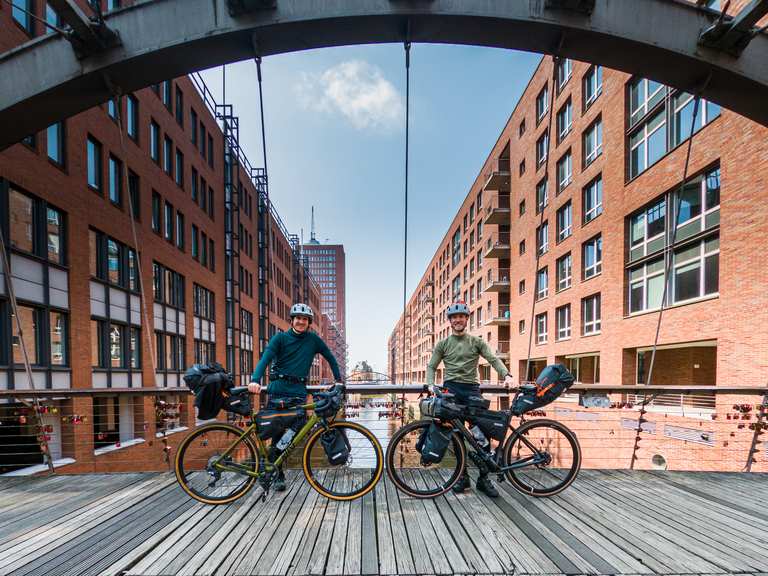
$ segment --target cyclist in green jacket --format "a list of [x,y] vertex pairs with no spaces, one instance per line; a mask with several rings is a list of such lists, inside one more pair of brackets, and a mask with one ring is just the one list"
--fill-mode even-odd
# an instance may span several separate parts
[[[427,385],[434,385],[435,371],[442,361],[445,369],[443,387],[456,396],[457,403],[468,404],[469,396],[480,396],[480,391],[477,376],[477,368],[480,355],[485,358],[508,386],[514,383],[508,369],[492,352],[487,343],[480,338],[466,333],[470,310],[464,302],[455,302],[448,307],[447,314],[453,333],[436,344],[427,368]],[[498,497],[499,493],[486,473],[479,476],[477,483],[477,488],[491,497]],[[465,468],[462,476],[452,489],[456,492],[462,492],[471,486],[465,463]]]
[[[262,390],[259,382],[270,365],[270,381],[267,389],[268,397],[266,409],[284,409],[306,403],[308,377],[315,355],[319,353],[324,357],[331,367],[336,382],[341,382],[342,378],[337,361],[321,337],[309,329],[314,317],[311,307],[302,303],[292,305],[290,312],[291,326],[289,330],[275,334],[270,340],[253,373],[248,388],[251,393],[257,394]],[[273,486],[276,491],[286,490],[284,472],[280,469]],[[274,445],[269,456],[273,461],[280,453]]]

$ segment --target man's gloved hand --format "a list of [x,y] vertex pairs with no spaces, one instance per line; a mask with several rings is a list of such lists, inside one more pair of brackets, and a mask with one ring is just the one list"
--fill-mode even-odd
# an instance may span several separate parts
[[253,382],[253,381],[248,384],[248,391],[253,394],[259,394],[261,391],[261,385],[257,382]]
[[511,386],[514,384],[514,380],[511,374],[509,372],[505,377],[503,383],[507,386]]

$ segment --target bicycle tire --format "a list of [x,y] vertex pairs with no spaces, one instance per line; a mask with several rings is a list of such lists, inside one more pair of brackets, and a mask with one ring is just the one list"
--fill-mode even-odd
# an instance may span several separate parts
[[[348,421],[335,421],[328,424],[327,428],[319,426],[309,437],[303,451],[302,464],[305,477],[312,488],[327,498],[338,501],[347,501],[359,498],[372,491],[382,476],[384,465],[384,452],[376,436],[367,428],[357,423]],[[313,464],[313,456],[324,458],[324,449],[321,443],[321,435],[328,430],[341,430],[351,442],[351,452],[345,464],[331,467],[330,471]],[[360,469],[350,467],[354,462],[356,452],[362,456],[369,448],[365,441],[370,443],[374,457],[375,463],[368,477],[364,467]],[[331,486],[326,486],[326,481]]]
[[[400,466],[397,460],[404,453],[416,452],[407,445],[411,443],[407,439],[411,434],[419,435],[432,424],[432,420],[419,420],[406,425],[395,432],[391,439],[387,449],[386,457],[387,465],[387,474],[397,489],[412,497],[423,499],[434,498],[443,494],[450,490],[460,478],[466,462],[466,449],[462,438],[454,431],[451,437],[451,442],[456,458],[453,471],[446,479],[446,475],[451,469],[444,466],[440,469],[439,465],[423,466],[414,459],[408,467]],[[430,487],[428,483],[429,479],[435,481],[438,485]],[[401,448],[400,443],[406,444]]]
[[[191,497],[203,503],[215,505],[227,504],[243,496],[253,485],[256,480],[255,476],[233,472],[227,472],[229,478],[242,477],[242,482],[235,484],[232,490],[227,491],[225,486],[220,486],[217,494],[215,490],[210,494],[201,491],[199,487],[205,484],[203,473],[215,479],[215,473],[207,470],[209,461],[216,455],[212,453],[218,449],[226,449],[243,433],[242,429],[223,423],[213,423],[202,426],[190,434],[179,444],[175,460],[175,472],[177,480],[182,489]],[[256,473],[258,469],[258,458],[256,449],[250,437],[245,437],[240,444],[246,451],[244,463],[251,472]],[[202,438],[207,435],[212,435],[217,432],[223,432],[227,438],[218,446],[210,446],[210,439]],[[214,484],[219,484],[222,475],[219,471],[219,478],[215,480],[208,480],[208,487],[212,488]],[[206,467],[201,470],[201,464],[207,455]],[[191,454],[194,448],[198,448],[199,453],[195,455]],[[200,442],[199,446],[195,446],[196,441]]]
[[[550,456],[550,461],[543,465],[534,465],[530,467],[540,471],[539,477],[557,478],[558,482],[552,486],[544,487],[541,481],[539,486],[533,486],[526,471],[529,467],[512,470],[505,470],[504,475],[516,489],[525,494],[535,497],[548,497],[556,495],[568,487],[575,479],[580,469],[581,463],[581,450],[577,437],[569,428],[557,421],[546,419],[536,419],[525,423],[517,429],[507,440],[503,449],[503,467],[508,466],[516,461],[513,457],[513,451],[516,446],[531,450],[527,443],[522,439],[525,435],[528,442],[532,442],[530,438],[532,432],[540,428],[539,437],[543,430],[549,430],[556,431],[565,438],[573,453],[570,464],[565,468],[557,468],[549,466],[558,458],[552,458],[549,449],[545,452]],[[553,470],[565,470],[564,476],[558,477]],[[537,440],[544,446],[544,442],[540,436]],[[548,440],[549,445],[557,444]]]

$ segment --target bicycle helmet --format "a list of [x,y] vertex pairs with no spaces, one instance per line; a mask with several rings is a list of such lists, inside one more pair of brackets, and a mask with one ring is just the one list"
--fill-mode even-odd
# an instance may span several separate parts
[[302,303],[297,303],[292,306],[290,312],[290,317],[291,319],[297,316],[304,316],[308,318],[312,322],[314,318],[314,314],[312,309],[309,305]]
[[447,309],[447,317],[449,318],[454,315],[459,314],[464,314],[468,316],[470,313],[468,306],[462,301],[458,301],[451,304]]

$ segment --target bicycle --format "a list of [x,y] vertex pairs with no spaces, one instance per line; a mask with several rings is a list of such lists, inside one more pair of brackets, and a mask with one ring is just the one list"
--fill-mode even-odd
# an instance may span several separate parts
[[[313,394],[313,402],[293,408],[314,411],[280,455],[272,462],[268,458],[268,444],[258,436],[255,410],[247,427],[242,429],[230,424],[217,422],[202,426],[186,437],[180,444],[175,460],[175,473],[180,486],[191,497],[206,504],[227,504],[245,495],[258,480],[264,491],[264,499],[279,468],[306,437],[308,438],[302,454],[302,467],[304,475],[312,488],[329,499],[343,501],[359,498],[372,491],[383,473],[384,460],[382,447],[371,431],[357,423],[335,419],[342,402],[344,385],[336,385],[330,391]],[[346,435],[349,454],[345,462],[334,466],[330,465],[322,444],[323,435],[335,430]],[[230,390],[231,395],[243,394],[248,387],[237,387]]]
[[[431,418],[415,421],[399,429],[391,438],[386,455],[388,475],[398,489],[414,498],[433,498],[445,493],[458,482],[468,457],[481,472],[496,473],[500,482],[506,479],[520,492],[536,497],[554,496],[566,488],[575,480],[581,465],[581,449],[575,434],[564,425],[554,420],[540,419],[524,422],[516,429],[511,423],[512,411],[504,411],[507,415],[505,432],[495,451],[485,450],[464,424],[464,419],[472,421],[473,409],[462,405],[456,405],[463,412],[458,416],[446,419]],[[450,429],[450,441],[444,457],[438,464],[426,464],[418,451],[418,445],[434,420]],[[440,392],[436,387],[431,390],[424,389],[430,395],[450,401],[454,395]],[[525,385],[514,389],[519,394],[526,390]],[[470,446],[469,452],[465,446],[465,442]]]

